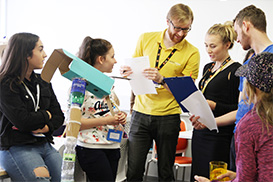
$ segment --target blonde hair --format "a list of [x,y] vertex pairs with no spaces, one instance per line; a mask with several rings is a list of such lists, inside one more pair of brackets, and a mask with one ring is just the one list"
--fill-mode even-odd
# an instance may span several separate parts
[[167,15],[167,19],[171,20],[176,19],[180,22],[183,22],[187,20],[191,20],[192,23],[194,18],[193,15],[193,13],[190,7],[186,5],[182,4],[177,4],[173,6],[172,6]]
[[267,93],[260,90],[258,91],[260,92],[257,96],[257,88],[250,83],[246,80],[245,80],[244,84],[243,97],[244,101],[248,103],[249,105],[252,103],[256,104],[255,105],[256,111],[258,115],[264,124],[267,130],[268,131],[269,131],[269,127],[270,125],[273,126],[273,91],[272,87],[269,93]]
[[233,46],[235,41],[236,41],[237,37],[237,35],[234,29],[231,21],[228,21],[223,24],[214,24],[207,32],[207,34],[212,35],[220,35],[220,36],[222,39],[222,41],[224,44],[229,42],[231,43],[229,48],[230,50]]

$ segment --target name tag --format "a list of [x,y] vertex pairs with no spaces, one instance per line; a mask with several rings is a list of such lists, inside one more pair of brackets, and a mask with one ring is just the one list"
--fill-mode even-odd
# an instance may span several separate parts
[[107,140],[110,141],[118,142],[120,143],[122,138],[123,132],[123,131],[111,129],[108,130]]

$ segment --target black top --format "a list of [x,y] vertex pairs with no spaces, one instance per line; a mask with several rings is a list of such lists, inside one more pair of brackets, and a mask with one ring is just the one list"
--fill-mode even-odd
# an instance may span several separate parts
[[[36,102],[37,102],[36,95],[37,91],[36,86],[38,82],[40,89],[40,102],[38,111],[36,113],[34,106],[33,101],[23,84],[18,82],[14,83],[10,86],[10,82],[8,78],[3,79],[0,84],[0,150],[6,150],[10,147],[14,145],[31,144],[40,144],[45,142],[49,142],[53,143],[53,139],[52,135],[53,131],[58,129],[63,124],[64,120],[64,115],[62,111],[52,88],[51,84],[44,81],[40,78],[40,75],[33,72],[31,76],[31,82],[25,79],[24,82],[31,92]],[[47,137],[39,137],[33,136],[31,131],[41,129],[47,124],[49,128],[49,132],[44,134]],[[46,110],[47,110],[51,113],[52,117],[50,120]]]
[[[196,130],[194,129],[192,140],[192,160],[191,181],[194,181],[194,175],[198,175],[202,176],[209,177],[209,162],[215,160],[224,161],[229,164],[229,158],[230,144],[233,133],[234,125],[230,125],[228,126],[218,127],[219,133],[214,130],[210,131],[209,129]],[[206,99],[216,102],[216,107],[214,111],[212,111],[215,117],[223,115],[237,109],[239,93],[238,86],[239,88],[239,77],[234,76],[236,71],[242,64],[234,62],[230,65],[218,73],[208,84],[203,93]],[[206,73],[208,74],[203,76],[207,78],[214,74],[206,70],[209,69],[213,63],[210,63],[204,66],[203,74]],[[201,83],[200,81],[199,86],[199,90],[200,88]]]
[[[239,84],[239,77],[235,77],[235,72],[241,65],[240,63],[234,62],[234,63],[230,65],[215,76],[209,83],[205,89],[204,93],[203,93],[206,99],[216,102],[216,107],[214,111],[213,112],[214,116],[217,117],[237,109],[239,92],[238,88]],[[210,68],[213,63],[210,63],[204,66],[203,74]],[[208,79],[209,76],[214,74],[214,71],[213,73],[209,72],[206,72],[209,74],[204,75],[205,79]],[[201,82],[200,84],[199,82],[199,88],[201,91],[200,86]]]

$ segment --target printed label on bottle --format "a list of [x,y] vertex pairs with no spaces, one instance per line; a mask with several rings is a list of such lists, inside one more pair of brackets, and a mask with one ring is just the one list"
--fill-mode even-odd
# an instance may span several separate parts
[[85,81],[81,79],[75,78],[74,80],[73,78],[72,84],[71,93],[74,92],[79,92],[83,94],[85,94],[86,81],[85,83]]
[[82,105],[84,98],[86,85],[86,81],[79,78],[75,78],[74,80],[73,78],[72,85],[70,99],[71,104],[76,104],[80,106]]
[[64,161],[75,162],[76,155],[74,154],[68,154],[64,153],[63,158]]

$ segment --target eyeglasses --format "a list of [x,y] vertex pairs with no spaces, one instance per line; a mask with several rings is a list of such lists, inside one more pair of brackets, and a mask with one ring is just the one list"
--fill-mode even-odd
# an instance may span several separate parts
[[185,33],[188,33],[191,29],[191,27],[187,28],[183,28],[174,26],[173,22],[170,20],[169,20],[172,25],[173,26],[175,31],[178,32],[182,31],[181,30]]

